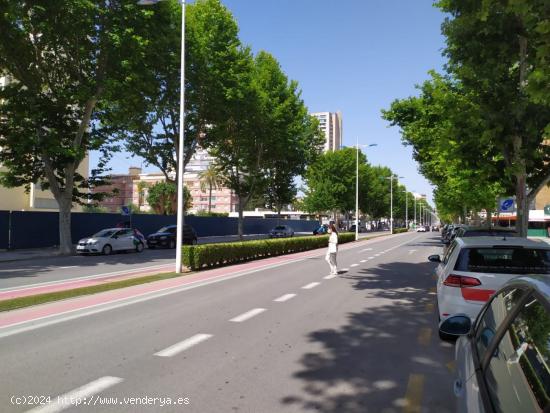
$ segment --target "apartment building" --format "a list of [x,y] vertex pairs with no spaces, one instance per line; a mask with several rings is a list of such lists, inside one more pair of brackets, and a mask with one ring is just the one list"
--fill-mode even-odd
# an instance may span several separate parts
[[325,136],[324,152],[339,150],[342,146],[342,137],[343,133],[342,124],[342,113],[338,111],[339,112],[316,112],[310,114],[319,120],[320,128],[323,132]]

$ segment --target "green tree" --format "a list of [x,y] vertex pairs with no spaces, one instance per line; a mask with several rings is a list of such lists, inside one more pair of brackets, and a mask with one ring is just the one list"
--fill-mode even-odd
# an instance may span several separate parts
[[217,166],[213,163],[211,163],[206,170],[202,171],[199,175],[201,191],[205,191],[208,187],[209,195],[208,213],[211,213],[212,189],[217,189],[221,186],[223,182],[223,178]]
[[420,96],[394,101],[389,110],[383,111],[383,117],[401,128],[403,142],[413,147],[413,158],[419,162],[421,173],[436,186],[436,203],[440,212],[456,216],[463,215],[465,210],[493,210],[497,196],[513,186],[502,172],[505,165],[501,155],[492,141],[492,135],[485,130],[481,109],[475,101],[475,92],[467,92],[461,83],[433,73],[432,78],[420,87]]
[[[67,254],[72,252],[71,227],[71,209],[74,202],[93,197],[87,190],[92,184],[99,185],[97,177],[102,174],[112,148],[108,148],[109,138],[116,125],[112,125],[108,133],[102,130],[102,109],[107,108],[111,96],[125,97],[124,83],[131,74],[126,63],[138,60],[148,45],[135,31],[145,26],[157,31],[155,18],[131,1],[112,0],[57,2],[19,2],[0,0],[0,67],[12,82],[0,92],[0,161],[7,170],[0,177],[1,184],[10,187],[40,183],[51,191],[59,206],[60,253]],[[98,167],[93,170],[89,179],[78,173],[78,168],[90,150],[101,150],[104,156]]]
[[[149,13],[155,14],[164,24],[156,31],[144,26],[138,34],[146,40],[148,47],[141,59],[131,62],[133,73],[127,83],[132,99],[125,98],[126,104],[113,105],[109,114],[111,120],[116,124],[124,123],[126,128],[117,135],[125,144],[127,150],[145,159],[148,164],[156,166],[164,174],[167,181],[178,182],[177,169],[180,127],[179,121],[181,34],[181,7],[177,0],[168,0],[144,9]],[[228,92],[235,81],[233,67],[240,58],[237,52],[240,46],[237,24],[228,10],[217,0],[199,0],[186,6],[185,49],[185,130],[184,167],[188,163],[198,145],[207,146],[205,141],[209,138],[208,125],[217,124]]]
[[[320,213],[331,212],[336,216],[336,212],[348,213],[355,208],[356,157],[356,150],[353,148],[346,148],[337,151],[324,153],[313,163],[309,167],[305,175],[306,190],[303,202],[305,210],[311,213]],[[361,164],[365,163],[365,157],[360,151],[359,155]]]
[[[172,215],[176,214],[177,208],[177,186],[173,182],[169,182],[159,182],[150,186],[148,190],[147,201],[148,203],[156,214],[167,215]],[[185,211],[192,207],[191,195],[187,187],[184,186],[184,197],[185,201],[184,210]]]
[[300,95],[297,82],[288,80],[275,58],[265,51],[261,51],[255,58],[255,74],[253,83],[260,97],[261,107],[261,123],[263,127],[264,140],[270,144],[262,163],[263,174],[262,189],[265,204],[279,213],[284,205],[290,204],[297,194],[296,183],[296,178],[304,174],[307,167],[321,153],[323,140],[319,128],[317,119],[309,115]]
[[542,143],[550,123],[550,100],[548,96],[548,80],[550,70],[548,66],[550,24],[547,0],[520,0],[503,2],[499,0],[470,1],[456,0],[442,0],[437,3],[442,10],[450,15],[443,24],[443,32],[447,40],[445,55],[450,59],[447,68],[461,83],[468,92],[474,92],[475,103],[479,106],[483,129],[490,139],[491,144],[498,149],[505,164],[503,173],[514,180],[517,205],[517,223],[520,234],[526,236],[529,211],[528,206],[538,191],[550,181],[550,172],[547,163],[550,158],[550,148]]

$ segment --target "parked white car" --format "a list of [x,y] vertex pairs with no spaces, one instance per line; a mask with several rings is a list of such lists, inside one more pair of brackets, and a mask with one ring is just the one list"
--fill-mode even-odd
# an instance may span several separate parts
[[440,263],[436,269],[437,281],[437,301],[440,324],[449,317],[458,314],[466,314],[472,321],[476,318],[483,305],[488,301],[492,294],[508,281],[520,275],[533,274],[550,275],[550,245],[543,242],[520,238],[474,237],[470,238],[456,238],[447,250],[443,259],[438,255],[429,256],[430,261]]
[[470,318],[464,315],[458,315],[448,318],[440,328],[448,335],[459,336],[455,346],[456,379],[454,383],[454,393],[457,398],[456,413],[529,412],[545,412],[549,410],[550,378],[549,358],[550,350],[550,278],[546,276],[522,276],[513,279],[503,286],[482,309],[473,325]]
[[136,235],[135,230],[130,228],[109,228],[101,231],[88,238],[81,239],[78,243],[76,249],[77,253],[101,253],[105,255],[108,255],[115,251],[131,251],[142,252],[144,249],[144,244],[142,239]]

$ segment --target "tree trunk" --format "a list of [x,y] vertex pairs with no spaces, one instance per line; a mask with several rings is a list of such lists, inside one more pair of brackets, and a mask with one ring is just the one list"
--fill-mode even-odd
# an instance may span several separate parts
[[209,188],[209,197],[208,212],[210,215],[211,211],[211,206],[212,190],[212,186],[210,183]]
[[520,172],[516,174],[516,201],[517,205],[516,222],[516,230],[519,234],[520,237],[526,237],[528,232],[529,206],[527,201],[526,190],[526,175],[525,168],[522,168],[524,172]]
[[71,234],[71,215],[72,197],[68,197],[62,196],[57,201],[59,208],[59,239],[60,237],[59,253],[62,255],[71,255],[73,252],[73,248]]
[[238,232],[239,238],[242,242],[243,239],[244,219],[243,215],[244,203],[243,199],[240,195],[239,197],[239,201],[238,222]]
[[485,210],[487,211],[486,218],[486,226],[487,228],[491,228],[492,224],[492,212],[489,210]]

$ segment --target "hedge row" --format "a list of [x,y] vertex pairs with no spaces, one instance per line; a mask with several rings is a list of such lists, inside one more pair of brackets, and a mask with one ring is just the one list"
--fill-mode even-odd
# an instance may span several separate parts
[[394,228],[393,231],[394,234],[396,234],[408,232],[408,229],[406,228]]
[[[219,266],[268,257],[326,247],[328,244],[328,236],[311,236],[291,238],[256,240],[250,241],[184,246],[182,248],[182,257],[183,265],[192,270],[197,270],[207,267]],[[344,233],[339,235],[339,244],[350,242],[355,240],[355,233]]]

